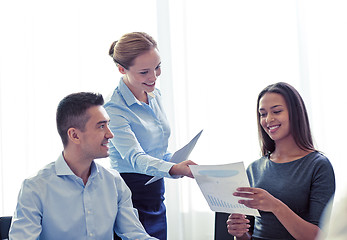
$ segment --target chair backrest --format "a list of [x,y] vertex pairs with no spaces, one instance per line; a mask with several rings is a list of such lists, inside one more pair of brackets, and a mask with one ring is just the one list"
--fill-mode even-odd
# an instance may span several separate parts
[[2,216],[4,217],[0,217],[0,238],[1,240],[6,239],[8,239],[8,235],[11,223],[12,217],[10,216]]
[[[234,238],[233,236],[228,233],[226,222],[228,219],[229,214],[225,213],[216,212],[215,215],[215,240],[229,240],[227,239],[233,240]],[[249,221],[250,219],[250,226],[249,231],[252,235],[253,234],[254,228],[255,218],[252,216],[246,216]]]
[[217,240],[233,240],[234,238],[234,236],[233,236],[228,233],[227,226],[226,222],[228,219],[229,214],[225,213],[217,212],[215,214],[215,232],[214,239]]

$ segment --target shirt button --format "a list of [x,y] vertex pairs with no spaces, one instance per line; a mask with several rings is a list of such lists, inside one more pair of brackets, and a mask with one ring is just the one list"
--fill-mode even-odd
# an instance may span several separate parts
[[89,236],[92,237],[93,235],[93,233],[90,233]]

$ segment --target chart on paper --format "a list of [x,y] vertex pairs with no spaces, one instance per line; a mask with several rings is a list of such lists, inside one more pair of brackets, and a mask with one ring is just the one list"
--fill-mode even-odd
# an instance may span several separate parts
[[243,208],[248,208],[242,204],[237,204],[229,202],[227,202],[214,196],[208,195],[207,194],[207,199],[212,206],[224,208],[234,209]]
[[198,185],[208,204],[212,211],[231,213],[239,213],[248,215],[259,216],[259,212],[255,209],[249,208],[242,204],[237,203],[242,198],[232,195],[238,187],[249,187],[249,182],[245,170],[243,162],[221,165],[190,165],[191,170]]

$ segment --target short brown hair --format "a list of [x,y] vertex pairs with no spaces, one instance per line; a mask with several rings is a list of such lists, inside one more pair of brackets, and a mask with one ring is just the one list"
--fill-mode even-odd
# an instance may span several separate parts
[[87,113],[88,109],[94,106],[101,106],[105,103],[102,95],[98,93],[86,92],[77,92],[79,93],[74,93],[67,96],[61,100],[57,108],[56,117],[57,128],[58,132],[61,137],[64,147],[66,147],[68,143],[68,137],[67,132],[69,128],[73,127],[78,129],[84,132],[85,126],[90,117]]

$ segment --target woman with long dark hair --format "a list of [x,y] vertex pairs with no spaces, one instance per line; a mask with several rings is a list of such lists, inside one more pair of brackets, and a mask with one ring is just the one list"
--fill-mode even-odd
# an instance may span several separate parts
[[255,218],[253,234],[249,231],[250,221],[246,216],[239,214],[231,214],[227,221],[228,232],[238,239],[266,239],[270,240],[279,239],[301,239],[306,240],[315,239],[320,230],[319,223],[323,210],[334,193],[335,189],[335,180],[333,168],[327,157],[315,149],[312,139],[306,107],[302,98],[295,88],[285,82],[280,82],[268,86],[260,92],[257,102],[257,114],[259,138],[262,155],[260,159],[254,162],[247,168],[247,172],[251,187],[240,187],[233,195],[245,198],[238,202],[250,208],[258,209],[261,216]]

